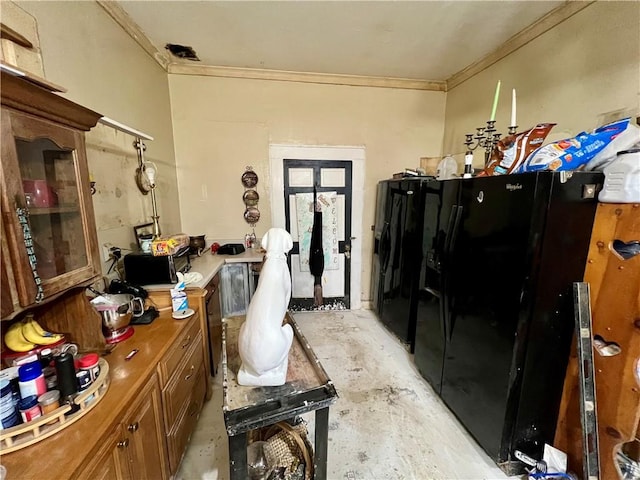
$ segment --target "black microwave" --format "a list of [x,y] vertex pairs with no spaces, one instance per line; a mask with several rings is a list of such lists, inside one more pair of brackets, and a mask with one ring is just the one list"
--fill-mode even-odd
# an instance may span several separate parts
[[188,248],[173,255],[161,256],[154,256],[150,253],[135,252],[124,255],[124,268],[126,281],[138,285],[163,284],[174,284],[178,282],[177,272],[186,273],[191,269]]

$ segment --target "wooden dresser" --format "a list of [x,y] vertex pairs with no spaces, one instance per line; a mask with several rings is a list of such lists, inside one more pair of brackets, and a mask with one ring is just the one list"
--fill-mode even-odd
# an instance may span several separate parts
[[[32,478],[125,479],[163,479],[175,475],[204,403],[207,386],[200,311],[193,303],[197,313],[186,320],[173,320],[170,311],[165,311],[150,325],[135,326],[135,334],[129,339],[118,344],[112,352],[104,357],[109,362],[111,383],[105,396],[91,412],[61,432],[32,446],[2,456],[2,463],[7,469],[7,480]],[[135,348],[139,352],[129,360],[124,359]]]

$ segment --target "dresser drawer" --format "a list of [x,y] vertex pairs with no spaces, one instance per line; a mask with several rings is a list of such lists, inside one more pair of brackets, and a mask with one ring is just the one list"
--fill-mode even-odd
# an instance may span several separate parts
[[188,351],[183,363],[179,365],[175,373],[170,379],[163,391],[163,403],[165,410],[165,423],[167,431],[171,430],[180,411],[195,389],[197,378],[203,368],[202,334],[199,331],[192,346]]
[[163,388],[167,385],[181,361],[194,344],[202,344],[202,339],[198,335],[200,328],[199,317],[200,313],[198,312],[187,321],[191,322],[189,326],[159,364],[160,383]]
[[195,377],[195,387],[189,400],[179,412],[177,420],[167,436],[167,443],[169,454],[169,459],[171,472],[176,472],[178,468],[184,452],[197,422],[203,405],[206,389],[206,384],[204,376],[204,368],[201,368]]

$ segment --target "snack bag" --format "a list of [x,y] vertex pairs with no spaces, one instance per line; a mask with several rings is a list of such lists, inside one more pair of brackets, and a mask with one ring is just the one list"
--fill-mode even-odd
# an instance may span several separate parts
[[484,170],[480,175],[485,176],[502,175],[514,172],[522,165],[532,151],[541,145],[555,123],[541,123],[526,131],[513,135],[509,135],[499,140],[492,153],[491,158]]
[[545,170],[558,171],[576,170],[586,164],[608,145],[617,136],[626,130],[629,124],[629,118],[597,128],[592,133],[582,132],[575,137],[566,139],[543,146],[532,153],[523,165],[520,171],[525,172],[541,171]]

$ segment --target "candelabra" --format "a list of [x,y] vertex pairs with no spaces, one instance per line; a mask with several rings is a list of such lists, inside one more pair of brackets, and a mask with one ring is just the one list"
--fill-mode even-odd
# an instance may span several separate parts
[[[472,177],[473,169],[472,165],[473,161],[473,151],[480,147],[485,148],[485,158],[484,165],[487,166],[491,157],[491,153],[494,149],[501,137],[501,133],[496,133],[495,120],[489,120],[486,127],[478,127],[476,134],[465,134],[466,138],[464,143],[467,148],[465,156],[465,163],[464,178]],[[509,136],[515,134],[518,127],[516,125],[508,127]]]

